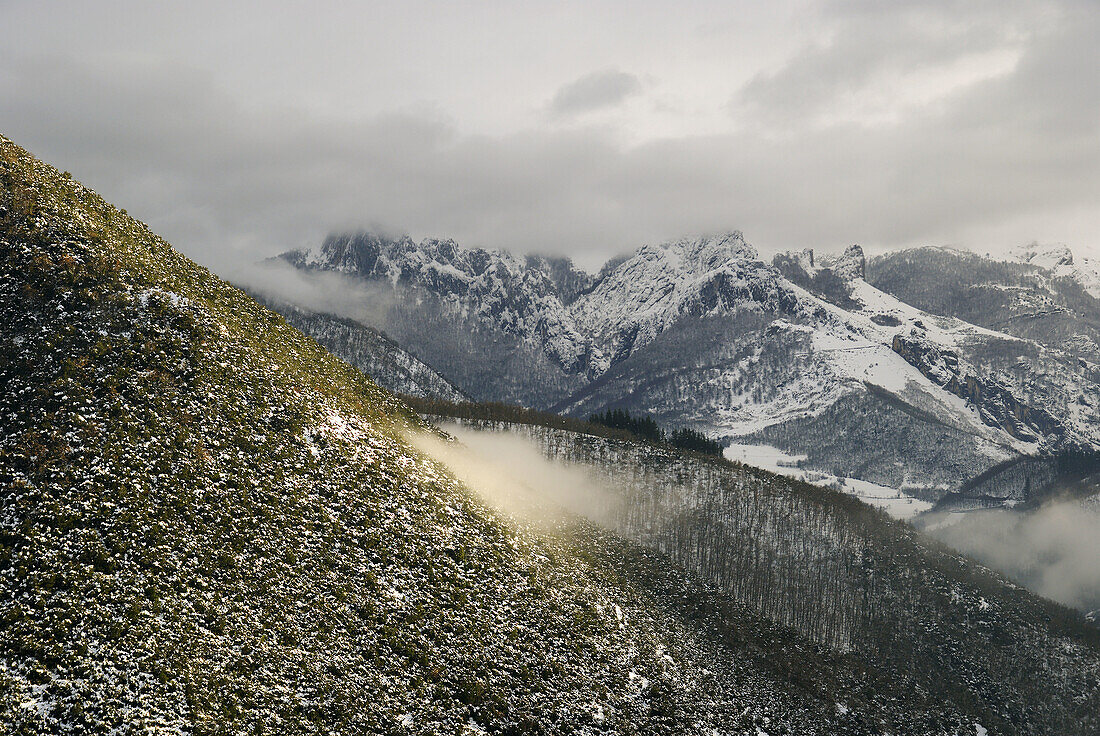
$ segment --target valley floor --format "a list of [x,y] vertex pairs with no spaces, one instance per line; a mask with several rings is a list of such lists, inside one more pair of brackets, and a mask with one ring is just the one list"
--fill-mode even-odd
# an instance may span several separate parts
[[768,445],[734,444],[725,447],[724,455],[727,459],[763,469],[783,476],[848,493],[873,506],[883,509],[893,517],[899,519],[909,519],[932,508],[933,503],[909,495],[897,489],[854,478],[840,477],[815,470],[804,469],[800,466],[807,460],[807,456],[795,456]]

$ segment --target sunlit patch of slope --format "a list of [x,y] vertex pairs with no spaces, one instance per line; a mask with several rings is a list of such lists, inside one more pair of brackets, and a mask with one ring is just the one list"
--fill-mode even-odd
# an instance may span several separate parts
[[[659,555],[581,525],[554,538],[508,525],[400,437],[409,416],[395,399],[257,303],[184,258],[124,213],[0,137],[0,708],[11,733],[455,733],[467,730],[500,733],[879,733],[957,733],[989,712],[976,704],[944,705],[917,691],[892,692],[792,634],[772,627],[742,638],[728,628],[724,599]],[[807,658],[822,665],[820,678],[800,668]],[[702,613],[690,601],[709,601]]]

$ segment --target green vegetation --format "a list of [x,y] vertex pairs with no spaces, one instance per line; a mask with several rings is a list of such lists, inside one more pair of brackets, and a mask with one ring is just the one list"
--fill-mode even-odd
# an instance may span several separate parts
[[639,437],[656,442],[664,441],[664,433],[653,418],[643,415],[631,415],[629,411],[624,409],[609,409],[604,412],[591,415],[588,421],[613,428],[624,430]]
[[666,442],[673,447],[703,454],[722,456],[723,444],[708,438],[701,432],[688,428],[680,428],[666,434],[652,417],[641,415],[631,415],[627,409],[609,409],[602,413],[592,415],[588,420],[593,423],[624,430],[637,437],[655,442]]

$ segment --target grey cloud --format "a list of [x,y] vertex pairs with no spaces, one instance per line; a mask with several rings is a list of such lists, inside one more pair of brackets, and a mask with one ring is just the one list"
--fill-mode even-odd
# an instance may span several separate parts
[[1012,51],[1041,31],[1045,8],[1041,4],[981,1],[961,3],[950,0],[935,0],[892,4],[847,2],[831,4],[818,20],[825,31],[818,40],[775,69],[760,72],[736,93],[730,104],[732,113],[760,125],[799,128],[815,123],[820,115],[841,109],[870,84],[885,79],[902,80],[906,74],[945,68],[966,58],[997,51]]
[[1066,605],[1085,610],[1100,609],[1100,527],[1100,515],[1076,503],[1057,503],[1027,514],[1008,511],[970,512],[932,532],[942,541],[974,557],[992,568],[1003,572],[1043,595]]
[[642,88],[641,82],[635,75],[615,69],[608,69],[588,74],[560,88],[555,94],[550,104],[550,110],[557,115],[571,115],[618,105],[631,96],[639,93]]
[[[168,64],[22,57],[0,55],[0,122],[6,134],[140,217],[191,257],[232,276],[259,258],[317,242],[330,230],[378,224],[416,237],[447,236],[469,245],[568,254],[593,267],[615,253],[670,237],[738,228],[764,252],[810,246],[824,250],[857,241],[872,248],[951,242],[993,250],[1039,239],[1093,247],[1100,220],[1100,94],[1090,71],[1100,67],[1100,14],[1081,7],[1028,43],[1013,73],[976,84],[933,110],[919,111],[891,126],[808,126],[791,131],[747,127],[724,135],[672,137],[626,146],[612,129],[538,128],[502,135],[465,135],[437,112],[378,115],[350,122],[291,107],[275,109],[244,105],[219,89],[213,76]],[[1090,218],[1075,232],[1059,228],[1075,210]]]
[[339,274],[305,271],[293,267],[281,260],[268,260],[229,275],[234,284],[254,294],[276,301],[284,301],[312,311],[339,315],[367,324],[384,324],[388,310],[393,306],[394,294],[392,290]]

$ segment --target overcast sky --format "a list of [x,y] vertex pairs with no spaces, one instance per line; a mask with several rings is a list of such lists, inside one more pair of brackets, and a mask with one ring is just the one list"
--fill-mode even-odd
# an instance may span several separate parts
[[0,131],[141,218],[190,256],[223,271],[240,262],[317,242],[330,230],[367,227],[454,238],[465,244],[570,254],[589,267],[618,252],[681,235],[738,229],[765,254],[794,247],[833,250],[857,241],[870,250],[944,243],[995,253],[1030,241],[1067,243],[1080,255],[1100,256],[1100,2],[920,1],[895,2],[483,2],[65,2],[0,0]]

